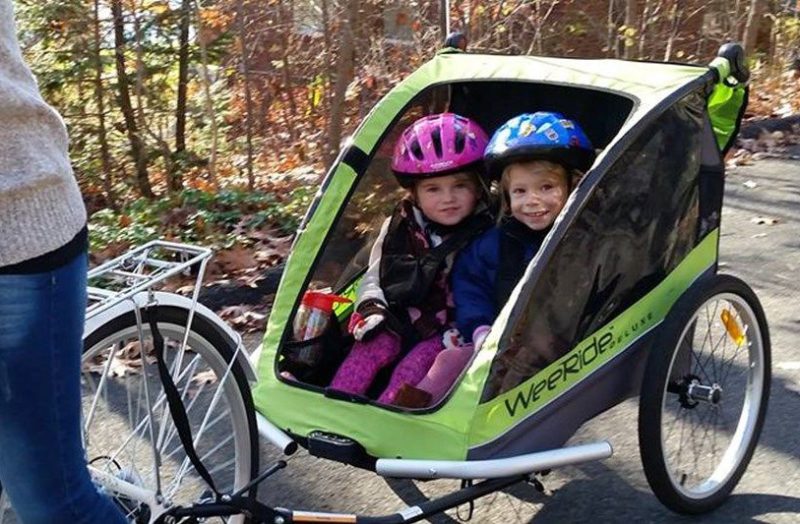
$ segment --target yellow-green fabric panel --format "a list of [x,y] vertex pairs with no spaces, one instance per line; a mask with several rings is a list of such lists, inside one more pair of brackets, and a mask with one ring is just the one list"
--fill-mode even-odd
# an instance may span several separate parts
[[733,87],[720,83],[716,85],[708,103],[709,117],[715,134],[719,149],[723,151],[733,139],[739,123],[740,113],[745,102],[746,88],[740,85]]
[[[464,417],[452,417],[458,411],[452,402],[442,409],[429,415],[418,415],[396,412],[368,405],[326,398],[319,393],[281,383],[274,376],[262,375],[257,389],[259,393],[258,410],[267,413],[271,422],[292,433],[304,436],[315,430],[320,430],[346,436],[355,440],[364,447],[369,454],[378,457],[397,457],[417,459],[440,459],[463,460],[466,456],[466,437],[468,433]],[[467,414],[473,410],[467,407]]]
[[[485,55],[465,53],[445,53],[436,56],[399,84],[373,110],[369,118],[393,117],[410,100],[423,89],[435,83],[476,80],[480,81],[499,80],[514,80],[583,86],[625,94],[635,99],[638,105],[626,126],[639,120],[648,111],[676,90],[704,74],[709,69],[699,66],[607,60],[569,59],[520,56]],[[374,128],[370,133],[358,133],[353,142],[366,152],[370,152],[380,137]]]
[[[517,387],[478,407],[471,427],[469,447],[476,447],[490,442],[526,418],[534,414],[620,353],[641,335],[663,320],[670,308],[695,279],[716,262],[719,230],[715,230],[706,237],[658,286],[632,306],[577,345],[568,353]],[[575,370],[575,359],[588,360],[585,351],[592,357],[591,362],[580,366],[580,370]],[[555,377],[553,389],[540,385],[550,377]],[[570,374],[563,371],[569,361]]]
[[[257,373],[260,379],[273,375],[277,349],[292,310],[314,260],[322,245],[323,240],[330,229],[346,196],[356,177],[354,170],[346,164],[340,164],[332,174],[333,178],[325,194],[321,195],[317,210],[304,231],[299,234],[287,261],[270,315],[262,344],[262,351],[257,367]],[[265,397],[260,381],[253,390],[257,411],[264,403]]]

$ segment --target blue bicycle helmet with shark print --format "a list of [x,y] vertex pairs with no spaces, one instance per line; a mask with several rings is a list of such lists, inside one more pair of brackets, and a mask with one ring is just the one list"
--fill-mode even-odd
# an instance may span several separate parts
[[591,143],[579,125],[574,121],[564,117],[561,113],[540,111],[535,113],[524,113],[511,119],[497,129],[486,148],[484,158],[490,173],[497,177],[508,164],[519,161],[540,159],[554,161],[570,169],[576,169],[584,173],[594,163],[595,153]]

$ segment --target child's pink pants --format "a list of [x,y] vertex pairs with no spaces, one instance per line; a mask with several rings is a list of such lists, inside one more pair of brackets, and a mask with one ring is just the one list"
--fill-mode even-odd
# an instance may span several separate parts
[[[362,395],[366,393],[379,371],[394,362],[401,351],[402,346],[399,337],[385,330],[367,342],[356,342],[348,355],[338,369],[329,387],[344,392]],[[389,384],[377,400],[382,403],[392,404],[399,389],[405,383],[416,385],[426,374],[443,346],[440,334],[417,344],[398,364],[392,374]]]

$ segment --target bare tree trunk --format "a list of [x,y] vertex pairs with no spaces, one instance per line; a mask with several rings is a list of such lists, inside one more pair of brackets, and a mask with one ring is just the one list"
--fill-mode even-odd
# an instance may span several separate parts
[[129,82],[125,66],[125,48],[124,25],[121,0],[112,0],[111,5],[114,27],[116,67],[119,89],[119,102],[131,147],[131,153],[135,162],[137,187],[144,198],[154,198],[147,172],[147,161],[145,155],[144,146],[140,136],[131,102],[129,87]]
[[133,25],[135,38],[135,76],[134,93],[137,105],[135,111],[138,127],[143,130],[146,129],[146,124],[144,112],[145,111],[143,99],[145,70],[144,57],[144,51],[142,43],[142,30],[140,20],[136,8],[137,1],[129,2],[132,10],[130,14],[133,21]]
[[[770,31],[768,62],[771,66],[771,74],[776,76],[780,75],[781,71],[785,65],[781,59],[781,55],[779,54],[780,44],[780,32],[782,27],[782,23],[773,23],[770,29]],[[785,54],[784,58],[789,58]]]
[[345,98],[346,90],[353,77],[354,61],[354,44],[353,27],[356,22],[358,0],[347,0],[345,4],[345,11],[341,25],[339,49],[336,66],[336,76],[330,112],[328,139],[329,139],[326,157],[326,166],[331,165],[339,148],[342,132],[343,119],[345,108]]
[[[321,4],[322,14],[322,22],[326,59],[324,60],[330,64],[333,46],[330,37],[330,23],[329,4],[328,0],[322,0]],[[330,86],[330,78],[328,78],[324,88],[325,106],[327,107],[330,105],[331,97],[329,86]]]
[[132,14],[135,38],[136,68],[135,96],[137,105],[135,112],[137,120],[137,125],[142,134],[151,137],[157,144],[162,154],[165,164],[166,171],[168,174],[174,171],[171,152],[169,146],[163,138],[163,136],[152,131],[147,120],[144,87],[146,65],[144,59],[144,50],[142,34],[143,30],[138,12],[135,11],[137,2],[129,2],[133,9]]
[[749,53],[754,53],[756,50],[757,37],[763,12],[764,4],[764,0],[750,0],[747,19],[743,31],[741,40],[745,50]]
[[[203,35],[199,34],[197,39],[199,44],[201,59],[201,74],[204,96],[204,108],[210,125],[212,142],[207,171],[209,180],[214,187],[218,186],[216,175],[216,168],[218,149],[218,128],[214,111],[210,87],[211,81],[208,69],[208,54],[205,39]],[[196,12],[196,19],[200,21],[199,11],[200,7],[199,0],[195,2]],[[198,28],[201,33],[203,28]]]
[[461,17],[458,17],[459,21],[459,30],[465,34],[468,38],[470,42],[478,42],[479,40],[476,34],[473,34],[469,29],[470,18],[467,10],[464,9],[462,3],[456,2],[453,7]]
[[253,170],[252,122],[251,118],[253,111],[253,104],[250,86],[250,79],[248,57],[249,59],[248,41],[246,27],[244,0],[239,0],[237,18],[238,18],[239,36],[241,43],[241,60],[246,107],[245,125],[247,160],[246,167],[248,183],[248,189],[253,190],[255,186]]
[[543,32],[548,20],[554,9],[560,0],[549,0],[545,13],[542,4],[542,0],[533,0],[531,6],[533,13],[532,13],[534,33],[531,43],[526,54],[531,54],[535,51],[536,54],[541,56],[544,52],[543,45]]
[[99,0],[94,0],[93,40],[95,53],[94,60],[95,71],[94,86],[94,94],[98,115],[98,140],[100,147],[100,155],[103,185],[108,205],[115,211],[119,211],[119,207],[113,187],[113,181],[105,118],[104,90],[102,78],[103,69],[101,55],[100,19],[99,10]]
[[617,41],[617,35],[615,21],[615,0],[608,0],[607,23],[607,44],[606,44],[609,54],[613,53],[613,56],[618,58],[619,56]]
[[541,0],[534,0],[531,5],[533,11],[534,27],[534,32],[530,48],[528,54],[533,50],[538,55],[542,55],[542,34],[541,5]]
[[675,38],[677,37],[680,27],[680,20],[682,12],[678,8],[679,0],[673,0],[669,12],[669,31],[666,43],[665,51],[663,60],[666,62],[671,59]]
[[[625,9],[625,17],[624,24],[626,29],[626,33],[636,28],[637,24],[637,0],[626,0]],[[631,55],[634,47],[630,41],[631,37],[627,35],[623,35],[623,58],[625,59],[638,58]],[[636,34],[634,36],[640,37],[643,35]]]
[[644,3],[637,34],[638,40],[638,47],[637,58],[641,59],[644,58],[645,43],[648,32],[648,28],[650,24],[649,19],[651,15],[652,4],[652,0],[644,0]]
[[168,187],[170,191],[176,192],[182,189],[182,175],[180,171],[181,159],[185,156],[186,146],[186,113],[189,57],[189,33],[191,13],[191,5],[190,0],[182,0],[181,7],[178,59],[178,80],[175,119],[175,157],[178,161],[173,163],[173,169],[168,175]]
[[744,33],[746,23],[748,16],[748,9],[751,0],[736,0],[737,5],[734,14],[735,16],[733,20],[734,24],[733,27],[734,27],[731,38],[735,41],[742,43],[742,37]]
[[[282,1],[278,7],[281,22],[285,32],[285,37],[280,39],[282,50],[282,58],[283,66],[282,68],[285,92],[287,96],[292,118],[297,117],[297,109],[293,93],[293,84],[291,70],[289,44],[292,32],[291,23],[291,18],[287,23],[287,18],[284,14],[284,6]],[[294,141],[294,130],[291,133]]]

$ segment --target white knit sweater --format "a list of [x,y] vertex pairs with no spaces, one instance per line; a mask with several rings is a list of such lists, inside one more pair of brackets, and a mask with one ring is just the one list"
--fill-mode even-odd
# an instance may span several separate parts
[[74,178],[67,153],[68,143],[65,126],[59,115],[42,100],[32,73],[23,62],[16,36],[11,0],[0,0],[0,267],[27,260],[57,249],[73,238],[86,223],[86,213],[77,184]]

